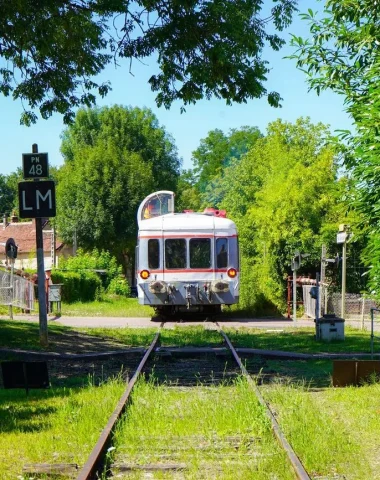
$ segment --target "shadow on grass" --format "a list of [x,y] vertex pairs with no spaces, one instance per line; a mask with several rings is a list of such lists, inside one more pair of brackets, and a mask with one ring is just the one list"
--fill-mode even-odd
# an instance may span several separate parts
[[228,329],[227,332],[231,340],[235,347],[289,351],[301,353],[370,353],[370,334],[369,332],[346,328],[345,341],[317,342],[315,339],[315,331],[313,328],[289,329],[282,331],[270,332],[260,329],[248,329],[240,328],[238,329]]
[[73,329],[64,326],[49,324],[48,330],[49,342],[48,347],[44,348],[40,345],[39,338],[39,324],[30,322],[0,320],[0,348],[16,349],[62,353],[82,353],[115,351],[126,348],[129,346],[145,346],[150,344],[154,332],[141,329],[135,332],[130,329],[120,329],[112,333],[107,329]]
[[284,384],[305,385],[311,388],[326,388],[331,386],[332,371],[333,367],[333,362],[329,360],[282,360],[267,359],[256,357],[245,358],[245,365],[249,373],[255,377],[258,384]]
[[0,406],[0,432],[5,433],[15,431],[26,433],[37,432],[48,429],[51,425],[47,420],[47,416],[55,413],[57,409],[55,407],[47,406],[39,406],[34,403],[31,406],[28,398],[22,399],[20,394],[20,398],[16,404],[13,400],[11,405],[1,401]]
[[[210,386],[228,385],[233,383],[241,376],[241,372],[234,359],[230,356],[201,355],[188,357],[165,357],[157,358],[145,372],[147,380],[167,386],[179,387]],[[305,385],[314,388],[325,388],[331,386],[332,362],[328,360],[305,361],[301,360],[282,360],[267,359],[261,356],[242,357],[243,363],[252,377],[260,384],[270,384],[275,383]]]

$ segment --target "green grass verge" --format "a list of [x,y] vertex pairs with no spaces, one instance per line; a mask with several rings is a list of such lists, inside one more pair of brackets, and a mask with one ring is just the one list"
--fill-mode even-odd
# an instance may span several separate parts
[[[0,329],[1,333],[0,338],[0,348],[16,348],[30,350],[43,350],[39,343],[39,324],[32,322],[27,322],[15,320],[0,320]],[[58,335],[70,330],[69,328],[57,325],[49,325],[49,332]]]
[[125,386],[121,381],[113,380],[99,387],[90,386],[79,389],[59,389],[39,391],[31,390],[28,397],[23,390],[0,390],[0,476],[1,480],[29,478],[35,478],[35,475],[22,477],[22,470],[24,465],[30,463],[76,463],[80,466],[84,464],[109,416],[113,410]]
[[[38,323],[15,320],[0,320],[0,348],[15,348],[28,350],[45,351],[55,351],[61,342],[61,338],[69,334],[81,333],[84,342],[88,338],[88,345],[92,345],[90,337],[99,337],[101,339],[114,341],[129,346],[145,346],[149,345],[158,328],[137,329],[127,328],[118,329],[96,328],[74,328],[53,324],[49,324],[48,328],[49,336],[49,345],[45,348],[41,347],[39,340],[39,327]],[[70,339],[65,341],[70,344]],[[73,339],[72,342],[79,340]]]
[[[84,302],[77,302],[68,304],[63,301],[61,305],[61,312],[53,311],[53,314],[57,315],[74,316],[88,316],[95,317],[99,316],[110,317],[151,317],[155,311],[149,306],[140,305],[137,298],[128,298],[119,296],[105,297],[104,301]],[[0,314],[3,318],[9,316],[9,306],[0,305]],[[13,307],[13,314],[16,315],[23,313],[21,309],[17,307]],[[38,315],[38,302],[35,302],[35,308],[34,313]],[[56,308],[55,304],[52,305]]]
[[[125,422],[118,429],[116,435],[116,453],[114,457],[114,463],[141,464],[183,464],[187,467],[181,478],[196,479],[203,478],[234,479],[274,479],[289,480],[294,478],[283,451],[279,447],[273,436],[269,422],[256,398],[249,388],[245,380],[239,378],[234,385],[208,387],[178,388],[162,384],[139,382]],[[173,478],[171,473],[158,472],[151,478]],[[127,478],[141,478],[141,474],[137,473]]]
[[113,297],[103,300],[105,301],[97,301],[85,303],[79,302],[68,304],[62,304],[62,315],[73,316],[110,317],[151,317],[155,311],[151,307],[140,305],[137,298]]
[[320,342],[315,340],[315,329],[311,328],[304,328],[288,329],[281,331],[267,331],[263,329],[247,328],[225,329],[235,347],[240,347],[290,351],[308,353],[317,353],[321,352],[328,353],[370,353],[370,332],[356,329],[346,326],[345,331],[345,341]]
[[289,386],[279,385],[266,388],[265,396],[269,400],[285,434],[300,457],[305,467],[313,478],[344,478],[352,480],[375,479],[380,479],[379,448],[380,410],[379,404],[380,384],[376,385],[338,389],[328,389],[316,392],[302,386]]
[[[242,347],[312,353],[326,352],[331,353],[370,353],[370,333],[347,327],[345,341],[317,342],[314,337],[314,329],[308,328],[301,328],[285,330],[281,332],[268,332],[262,329],[247,328],[227,329],[227,332],[235,347]],[[48,350],[54,350],[54,346],[59,343],[59,336],[72,332],[79,332],[83,335],[89,335],[113,341],[129,346],[144,346],[149,345],[158,327],[144,328],[71,328],[49,323],[49,345]],[[202,325],[195,326],[177,326],[173,329],[163,329],[161,336],[161,346],[219,346],[223,345],[222,337],[216,331],[207,329]],[[37,323],[14,320],[0,320],[0,347],[43,350],[39,343],[39,327]]]

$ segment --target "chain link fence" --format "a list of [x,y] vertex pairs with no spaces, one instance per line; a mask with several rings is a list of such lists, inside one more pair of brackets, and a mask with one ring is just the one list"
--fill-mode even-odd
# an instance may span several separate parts
[[[342,313],[342,294],[338,292],[329,292],[328,288],[324,288],[320,286],[319,288],[320,300],[318,317],[328,314],[333,314],[350,322],[354,326],[360,328],[369,330],[371,327],[371,309],[375,308],[379,308],[379,303],[361,294],[346,293],[345,298],[345,311]],[[303,293],[304,312],[308,317],[316,319],[316,300],[311,296],[313,285],[302,285]],[[374,316],[374,324],[376,330],[380,330],[380,312]],[[314,286],[314,289],[318,288]]]
[[34,310],[35,298],[34,285],[31,281],[5,270],[0,269],[0,304],[5,305],[19,307],[28,310]]

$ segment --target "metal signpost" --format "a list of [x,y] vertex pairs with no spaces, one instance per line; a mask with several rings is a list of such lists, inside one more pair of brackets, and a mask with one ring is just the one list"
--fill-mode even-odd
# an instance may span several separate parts
[[337,243],[342,245],[342,288],[341,311],[341,317],[344,318],[345,316],[345,310],[346,278],[346,261],[347,245],[347,241],[353,236],[349,232],[350,226],[343,224],[339,226],[339,231],[337,235]]
[[45,274],[44,265],[43,242],[42,219],[56,216],[55,189],[55,185],[53,181],[49,180],[40,180],[48,176],[48,156],[46,153],[38,154],[38,144],[32,144],[32,154],[23,154],[23,174],[25,179],[33,179],[34,181],[19,182],[18,188],[19,198],[19,213],[21,218],[35,218],[36,222],[36,238],[37,260],[38,284],[39,317],[40,333],[40,342],[43,346],[48,344],[47,311],[45,284]]
[[300,267],[301,266],[302,258],[306,258],[311,254],[302,254],[297,250],[295,250],[294,255],[292,258],[291,264],[291,268],[293,272],[293,321],[296,321],[297,297],[296,285],[297,271]]
[[18,248],[13,238],[8,238],[5,244],[5,251],[6,255],[10,260],[11,265],[10,286],[10,294],[9,313],[10,319],[13,319],[13,310],[14,288],[13,282],[14,276],[14,262],[17,257],[17,252]]

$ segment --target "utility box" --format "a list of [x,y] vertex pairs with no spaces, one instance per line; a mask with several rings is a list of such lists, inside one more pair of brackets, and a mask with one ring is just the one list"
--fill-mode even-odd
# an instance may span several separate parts
[[53,311],[53,302],[56,302],[57,306],[57,309],[60,314],[61,310],[61,291],[63,284],[51,284],[49,285],[48,286],[48,309],[50,313]]
[[48,298],[49,302],[61,302],[61,292],[62,284],[50,284],[48,287]]
[[344,341],[344,326],[345,320],[342,318],[336,317],[335,314],[325,314],[324,316],[316,320],[316,340],[323,341],[328,341],[337,340]]

